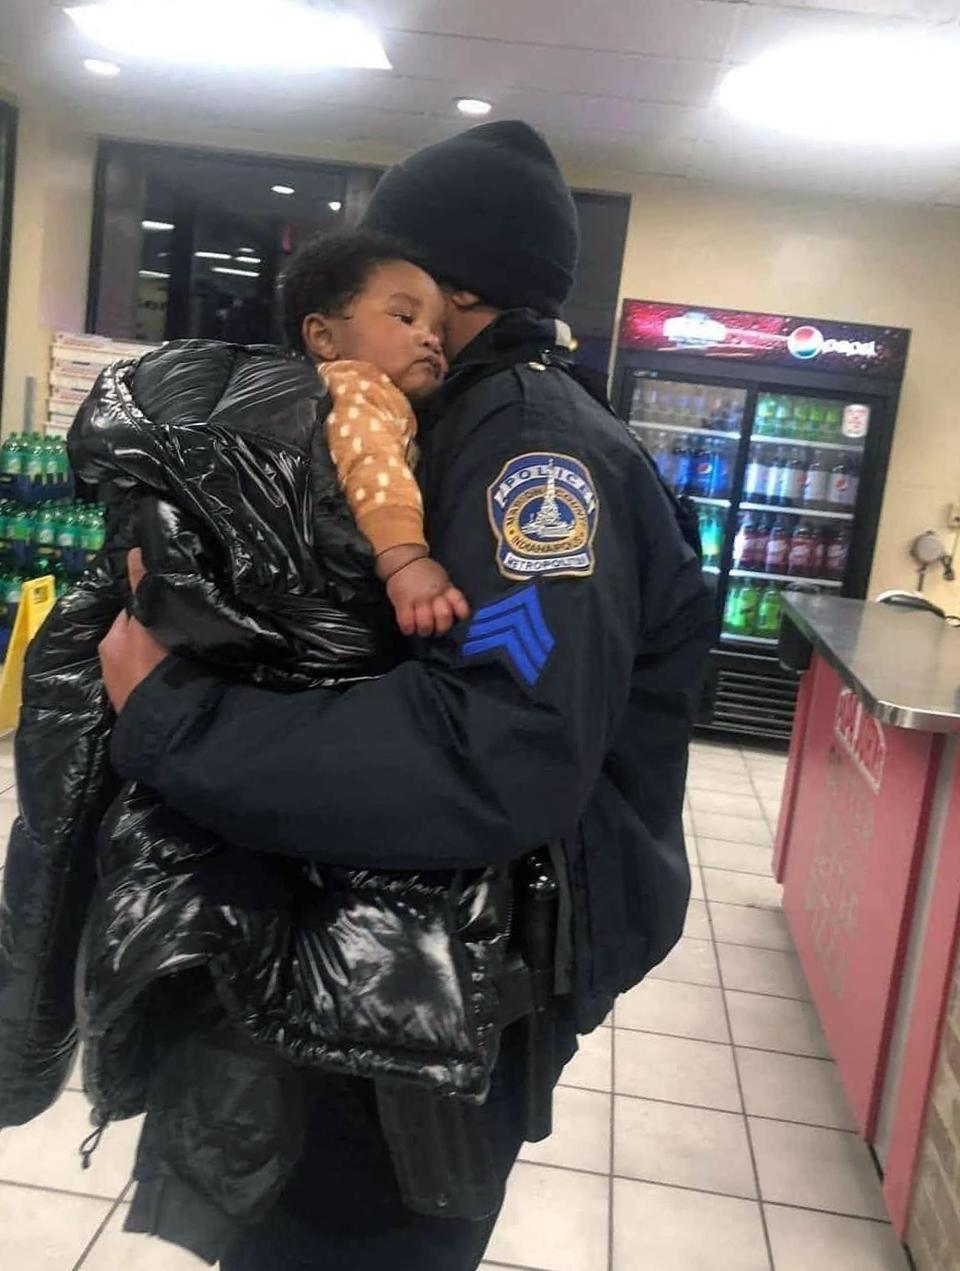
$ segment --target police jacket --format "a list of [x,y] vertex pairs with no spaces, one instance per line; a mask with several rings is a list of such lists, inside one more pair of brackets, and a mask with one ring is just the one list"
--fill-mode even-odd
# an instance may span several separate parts
[[[48,1108],[64,1084],[75,1052],[78,1015],[84,1042],[84,1084],[100,1123],[149,1111],[139,1168],[141,1180],[163,1168],[200,1190],[220,1213],[248,1219],[274,1197],[297,1157],[298,1097],[293,1070],[314,1069],[407,1082],[445,1094],[482,1098],[496,1057],[500,1011],[498,976],[506,951],[512,897],[506,868],[376,866],[391,855],[385,843],[362,865],[350,847],[338,848],[320,819],[293,855],[261,824],[254,852],[175,810],[148,782],[121,784],[108,758],[114,719],[103,690],[96,647],[129,597],[125,581],[125,551],[138,543],[149,572],[136,600],[138,616],[181,656],[175,665],[203,678],[211,670],[279,697],[311,689],[335,696],[396,663],[395,621],[373,570],[372,556],[341,494],[322,430],[327,394],[310,364],[275,350],[187,341],[105,371],[70,433],[70,456],[78,476],[103,488],[111,507],[107,551],[88,575],[61,601],[29,650],[17,749],[21,813],[12,831],[0,905],[0,1126],[24,1123]],[[234,744],[259,748],[258,720],[240,720]]]
[[616,994],[636,983],[668,952],[681,933],[691,884],[681,827],[690,722],[715,624],[714,604],[674,503],[648,458],[604,400],[569,372],[554,323],[517,310],[503,315],[458,357],[423,429],[421,469],[431,550],[472,602],[473,616],[446,637],[419,643],[413,657],[374,681],[337,693],[317,690],[288,695],[224,679],[170,658],[133,693],[112,736],[116,770],[157,790],[166,804],[238,847],[349,868],[472,870],[507,865],[542,843],[562,844],[572,880],[569,957],[558,957],[557,982],[573,990],[581,1032],[600,1024]]

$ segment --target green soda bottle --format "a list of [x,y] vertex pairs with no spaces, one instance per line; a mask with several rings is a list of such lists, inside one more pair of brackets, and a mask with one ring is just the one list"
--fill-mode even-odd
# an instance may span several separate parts
[[12,544],[25,546],[31,544],[33,533],[33,519],[28,509],[18,505],[18,509],[8,523],[10,540]]
[[49,437],[44,440],[42,450],[44,486],[52,495],[54,488],[58,483],[60,466],[59,457],[60,446],[58,438]]
[[772,584],[761,595],[758,609],[756,633],[760,636],[773,639],[778,639],[781,621],[781,608],[782,600],[780,588]]
[[23,461],[23,472],[29,479],[32,486],[42,485],[44,478],[44,471],[45,463],[43,438],[38,434],[32,434],[27,441]]
[[743,585],[738,583],[731,583],[727,596],[723,619],[723,632],[734,636],[739,630],[741,602]]
[[8,625],[12,628],[14,624],[22,593],[22,584],[23,580],[19,571],[15,570],[6,575],[3,597],[3,601],[6,611]]
[[57,511],[52,505],[44,505],[36,514],[34,522],[34,541],[39,549],[47,555],[57,547]]
[[68,505],[62,505],[58,510],[58,514],[56,518],[56,545],[62,550],[70,550],[80,546],[79,537],[79,527],[74,510]]
[[753,637],[757,632],[757,620],[760,595],[759,590],[752,581],[746,584],[741,594],[738,620],[737,633],[743,636]]
[[20,435],[15,433],[9,436],[0,447],[0,474],[14,476],[19,475],[21,468]]
[[62,561],[53,561],[52,570],[55,582],[55,594],[58,599],[66,593],[70,586],[70,580]]

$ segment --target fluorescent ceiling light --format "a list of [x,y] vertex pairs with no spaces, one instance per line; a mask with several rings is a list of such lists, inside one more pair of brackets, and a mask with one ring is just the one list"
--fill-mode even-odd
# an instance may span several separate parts
[[145,231],[156,232],[172,231],[175,227],[174,223],[152,220],[144,220],[140,223]]
[[289,196],[295,194],[295,187],[278,184],[271,187],[272,192],[281,196]]
[[960,45],[943,39],[877,35],[866,37],[833,37],[786,45],[769,51],[750,64],[730,71],[720,86],[718,102],[730,112],[752,124],[807,140],[894,147],[937,145],[960,142]]
[[213,251],[196,251],[194,254],[196,258],[211,260],[228,261],[232,258],[230,254]]
[[119,76],[121,68],[115,63],[98,59],[90,58],[83,61],[83,65],[86,70],[91,73],[102,77],[109,78]]
[[104,0],[69,7],[65,10],[85,36],[102,46],[127,57],[214,70],[255,69],[309,72],[330,67],[392,69],[377,33],[357,18],[336,11],[334,7],[320,9],[302,0]]
[[253,247],[242,247],[238,249],[239,253],[254,253],[258,250]]
[[146,269],[141,269],[139,272],[139,276],[143,278],[156,279],[170,279],[170,274],[166,272],[157,271]]
[[253,278],[260,278],[259,272],[253,269],[253,271],[222,266],[212,266],[212,272],[220,274],[246,277]]
[[341,201],[337,200],[333,200],[328,203],[329,209],[335,213],[341,212],[343,205]]
[[258,257],[245,255],[235,256],[236,262],[241,264],[258,265],[262,264],[262,259]]
[[492,104],[488,101],[482,99],[462,98],[456,101],[457,108],[462,114],[473,117],[479,117],[484,116],[490,113],[492,109]]

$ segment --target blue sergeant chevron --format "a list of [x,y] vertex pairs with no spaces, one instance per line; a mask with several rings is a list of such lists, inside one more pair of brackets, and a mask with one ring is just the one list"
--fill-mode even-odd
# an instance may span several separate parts
[[464,660],[502,660],[530,688],[537,683],[556,642],[547,625],[541,606],[536,584],[531,584],[501,600],[477,610],[464,638],[461,651]]

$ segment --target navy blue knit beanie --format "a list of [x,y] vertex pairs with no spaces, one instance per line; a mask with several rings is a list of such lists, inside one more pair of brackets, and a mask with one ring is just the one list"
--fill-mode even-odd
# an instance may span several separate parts
[[423,253],[437,279],[457,285],[499,308],[531,307],[546,316],[557,316],[572,289],[579,250],[579,229],[575,204],[548,144],[532,127],[518,120],[485,124],[421,150],[389,169],[376,188],[363,220],[363,227],[399,237]]

